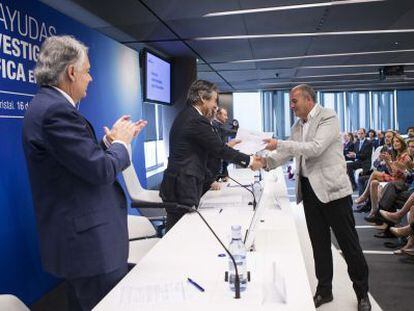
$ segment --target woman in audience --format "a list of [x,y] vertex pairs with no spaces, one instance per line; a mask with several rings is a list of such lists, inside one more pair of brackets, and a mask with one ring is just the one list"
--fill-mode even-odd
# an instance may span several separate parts
[[355,200],[355,204],[360,204],[369,199],[371,199],[371,209],[369,215],[365,219],[368,221],[374,221],[376,213],[378,212],[378,193],[379,183],[400,180],[405,180],[405,170],[412,167],[412,162],[407,150],[407,146],[404,140],[401,136],[398,135],[393,138],[393,146],[395,153],[394,157],[387,153],[381,153],[380,156],[381,160],[385,160],[387,166],[390,174],[384,172],[374,171],[369,178],[366,188],[362,195]]
[[374,150],[375,149],[379,146],[379,143],[377,139],[376,138],[376,131],[372,129],[371,128],[368,132],[368,139],[370,140]]
[[384,210],[380,210],[380,213],[383,218],[392,223],[396,224],[400,223],[403,217],[410,211],[409,222],[414,222],[414,194],[413,192],[400,210],[396,212],[389,212]]
[[343,146],[343,153],[346,161],[353,161],[354,159],[355,158],[350,158],[346,155],[350,152],[354,152],[354,139],[353,134],[349,132],[345,132],[343,136],[344,143]]
[[[394,254],[406,254],[414,256],[414,223],[412,219],[411,218],[411,222],[407,225],[406,226],[397,228],[398,227],[391,227],[390,230],[394,236],[399,237],[408,237],[407,242],[401,249],[394,251]],[[411,211],[412,214],[414,211]]]
[[414,193],[412,193],[402,208],[398,212],[392,213],[382,210],[380,212],[381,216],[386,220],[390,222],[395,224],[400,223],[403,217],[409,212],[408,221],[409,225],[402,227],[396,228],[398,227],[391,227],[390,230],[395,237],[408,237],[407,244],[402,248],[394,252],[396,254],[400,254],[410,252],[414,253],[414,238],[413,234],[414,216]]

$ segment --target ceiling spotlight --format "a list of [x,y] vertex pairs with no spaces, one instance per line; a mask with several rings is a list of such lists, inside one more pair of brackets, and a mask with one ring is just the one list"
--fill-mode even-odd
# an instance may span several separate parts
[[314,37],[331,36],[354,35],[363,35],[386,34],[409,33],[413,33],[414,29],[413,28],[409,29],[387,29],[365,30],[342,31],[322,32],[316,32],[294,33],[283,33],[261,34],[237,35],[220,36],[200,37],[189,38],[185,40],[192,41],[190,40],[197,41],[220,40],[231,40],[254,39],[262,39],[279,38]]
[[246,14],[267,12],[278,11],[290,10],[301,9],[306,9],[313,8],[335,6],[340,5],[355,4],[375,2],[381,2],[386,0],[344,0],[342,1],[334,1],[315,3],[292,5],[277,6],[264,8],[246,9],[238,10],[217,12],[209,13],[202,16],[205,17],[212,17],[234,15]]

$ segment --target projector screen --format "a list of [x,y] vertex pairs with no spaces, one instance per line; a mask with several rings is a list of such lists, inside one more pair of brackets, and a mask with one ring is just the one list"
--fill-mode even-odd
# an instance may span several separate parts
[[143,50],[144,84],[144,101],[149,102],[164,104],[171,104],[171,63],[165,59],[159,56],[154,53],[145,49]]

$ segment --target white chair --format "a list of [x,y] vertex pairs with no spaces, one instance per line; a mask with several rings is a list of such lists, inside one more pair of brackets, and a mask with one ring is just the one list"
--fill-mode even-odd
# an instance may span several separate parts
[[131,207],[139,209],[140,214],[146,217],[152,221],[162,221],[163,224],[165,224],[166,214],[165,207],[169,204],[164,204],[161,199],[159,195],[159,191],[155,190],[147,190],[142,187],[135,170],[132,162],[131,165],[122,172],[123,179],[124,179],[128,194],[131,200]]
[[0,310],[15,311],[31,311],[26,306],[20,299],[13,295],[9,294],[1,294],[0,297]]
[[371,168],[372,170],[376,170],[375,166],[374,168],[374,163],[379,157],[379,156],[381,153],[383,146],[380,146],[378,147],[373,151],[371,159]]
[[364,172],[363,171],[363,169],[361,168],[359,168],[355,170],[354,173],[354,179],[357,185],[358,185],[358,181],[360,173]]
[[154,227],[150,221],[144,216],[128,215],[128,223],[129,245],[129,253],[128,262],[130,263],[137,264],[151,249],[151,248],[161,239],[157,237],[157,233]]

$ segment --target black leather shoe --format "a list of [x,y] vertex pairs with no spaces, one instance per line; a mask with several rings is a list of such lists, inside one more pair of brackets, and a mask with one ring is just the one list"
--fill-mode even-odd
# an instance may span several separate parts
[[362,298],[358,301],[358,311],[371,311],[371,306],[370,301],[367,295],[366,297]]
[[379,225],[383,224],[383,221],[380,219],[375,215],[371,216],[368,216],[364,217],[364,220],[369,223],[373,223],[377,225]]
[[333,296],[334,295],[330,294],[326,296],[323,296],[319,294],[315,294],[315,296],[313,297],[315,308],[317,308],[323,304],[330,302],[333,300]]

